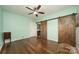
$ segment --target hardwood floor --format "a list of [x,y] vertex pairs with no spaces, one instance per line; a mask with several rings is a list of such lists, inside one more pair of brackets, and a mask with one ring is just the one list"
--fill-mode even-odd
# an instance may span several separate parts
[[40,39],[35,38],[37,37],[34,37],[30,38],[17,41],[12,42],[11,44],[6,44],[8,45],[4,46],[1,52],[3,54],[47,54],[56,53],[57,45],[59,45],[55,42],[48,40],[49,41],[45,44],[42,44]]

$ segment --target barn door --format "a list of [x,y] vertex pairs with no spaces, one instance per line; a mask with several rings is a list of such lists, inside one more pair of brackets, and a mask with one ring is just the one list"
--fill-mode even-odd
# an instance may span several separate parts
[[68,16],[60,17],[58,21],[59,31],[59,37],[58,42],[61,43],[67,43],[75,47],[76,45],[76,25],[75,27],[76,23],[76,20],[75,15],[70,15]]
[[46,44],[47,40],[47,21],[41,21],[40,28],[41,41],[43,44]]

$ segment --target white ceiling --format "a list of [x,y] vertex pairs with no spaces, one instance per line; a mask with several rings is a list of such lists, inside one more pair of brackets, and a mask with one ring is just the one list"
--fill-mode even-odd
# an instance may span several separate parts
[[[33,15],[29,15],[27,14],[31,12],[32,11],[25,8],[27,6],[31,8],[38,6],[36,5],[2,5],[1,7],[6,10],[14,13],[22,15],[27,16],[33,19],[37,18],[34,16],[36,15],[31,14]],[[42,5],[42,6],[39,11],[42,11],[46,13],[44,14],[39,15],[39,18],[41,18],[45,16],[49,15],[61,10],[65,10],[64,9],[72,7],[74,5]]]

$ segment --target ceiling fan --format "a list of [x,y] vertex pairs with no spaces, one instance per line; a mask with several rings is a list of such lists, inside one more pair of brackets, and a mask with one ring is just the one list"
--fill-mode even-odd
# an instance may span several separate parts
[[29,15],[34,14],[37,18],[38,16],[38,14],[44,14],[46,13],[42,12],[38,10],[41,8],[41,5],[37,5],[39,6],[35,7],[32,9],[29,7],[24,7],[26,8],[32,11],[32,12],[27,15]]

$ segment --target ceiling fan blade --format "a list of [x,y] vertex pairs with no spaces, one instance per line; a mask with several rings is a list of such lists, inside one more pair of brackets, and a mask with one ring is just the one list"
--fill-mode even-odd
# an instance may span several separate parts
[[38,17],[38,14],[36,14],[36,17]]
[[36,9],[37,8],[34,8],[34,12]]
[[33,12],[32,12],[27,15],[33,14]]
[[38,5],[37,10],[39,10],[41,6],[42,5]]
[[26,8],[33,11],[34,10],[28,7],[24,7]]
[[38,12],[38,13],[42,14],[46,14],[43,12]]

